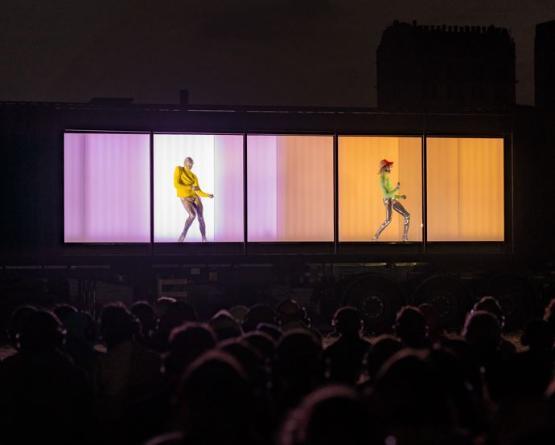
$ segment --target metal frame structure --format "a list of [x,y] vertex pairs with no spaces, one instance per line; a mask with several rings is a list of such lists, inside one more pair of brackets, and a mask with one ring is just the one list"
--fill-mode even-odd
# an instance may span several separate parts
[[[513,151],[512,134],[501,134],[493,132],[468,134],[456,133],[430,132],[425,125],[421,132],[394,133],[386,132],[335,131],[331,132],[319,131],[294,131],[288,132],[250,131],[245,128],[243,132],[231,131],[159,131],[151,129],[147,130],[109,130],[65,129],[62,133],[61,165],[64,166],[64,135],[70,133],[93,133],[142,134],[149,135],[150,179],[150,243],[64,243],[64,174],[61,175],[61,238],[63,246],[123,246],[127,247],[148,245],[150,255],[155,256],[166,253],[179,254],[241,254],[245,256],[261,254],[295,254],[343,256],[345,254],[381,253],[386,245],[389,251],[399,248],[404,253],[422,255],[430,254],[433,247],[446,247],[448,251],[459,250],[454,246],[493,247],[492,253],[514,252],[514,228],[512,219],[514,210],[513,168],[512,155]],[[154,138],[154,134],[234,135],[243,137],[243,242],[218,242],[200,246],[201,243],[191,243],[179,244],[179,251],[175,250],[175,243],[154,243]],[[248,240],[248,196],[247,187],[248,135],[295,136],[328,136],[333,138],[333,242],[256,242]],[[421,137],[422,181],[422,241],[415,241],[407,243],[387,242],[339,242],[339,189],[338,166],[339,138],[343,136],[380,137]],[[504,172],[504,212],[505,234],[503,242],[429,242],[427,235],[427,140],[432,137],[467,138],[496,138],[503,139]],[[225,246],[241,246],[241,249],[219,249]],[[159,249],[163,245],[174,247]]]

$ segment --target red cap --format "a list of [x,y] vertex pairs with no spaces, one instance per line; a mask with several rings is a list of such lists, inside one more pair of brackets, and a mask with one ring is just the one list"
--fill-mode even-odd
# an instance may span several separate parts
[[382,159],[380,162],[380,169],[382,169],[388,166],[393,164],[393,162],[386,159]]

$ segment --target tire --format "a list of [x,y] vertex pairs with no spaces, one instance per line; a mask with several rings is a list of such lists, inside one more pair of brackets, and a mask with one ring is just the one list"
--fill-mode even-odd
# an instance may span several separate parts
[[353,306],[357,308],[361,311],[365,324],[366,329],[368,333],[381,333],[391,331],[395,318],[397,312],[404,303],[404,299],[397,283],[391,280],[378,275],[368,274],[353,279],[346,287],[343,293],[343,303],[349,306]]

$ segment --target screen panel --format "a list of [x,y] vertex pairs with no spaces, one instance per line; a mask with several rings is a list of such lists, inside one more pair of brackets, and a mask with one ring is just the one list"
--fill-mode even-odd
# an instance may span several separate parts
[[150,150],[149,134],[81,133],[64,133],[64,242],[70,243],[127,242],[150,242]]
[[458,138],[428,137],[427,142],[427,204],[428,214],[427,235],[429,241],[504,241],[504,191],[503,138]]
[[[422,143],[420,137],[366,136],[339,136],[338,142],[339,241],[348,242],[372,241],[378,230],[386,220],[389,203],[385,203],[381,185],[380,162],[383,159],[393,162],[388,178],[392,188],[400,181],[400,188],[396,193],[405,195],[406,199],[396,199],[408,213],[408,241],[422,241]],[[405,218],[398,210],[402,210],[397,204],[391,203],[391,219],[375,241],[402,241],[404,233]]]
[[[200,197],[205,224],[207,241],[216,242],[242,242],[244,237],[243,198],[243,137],[239,135],[171,134],[154,134],[154,242],[177,242],[182,233],[189,215],[174,186],[174,174],[176,166],[183,166],[185,158],[190,157],[194,162],[192,170],[197,177],[200,189],[214,197]],[[190,226],[183,241],[202,242],[198,213]]]
[[247,139],[248,240],[261,242],[300,241],[324,242],[333,240],[333,136],[264,135],[249,135]]

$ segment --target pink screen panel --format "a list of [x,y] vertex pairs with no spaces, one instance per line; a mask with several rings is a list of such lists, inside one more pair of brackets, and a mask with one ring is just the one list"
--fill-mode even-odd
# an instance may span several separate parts
[[64,138],[64,241],[69,243],[78,242],[86,243],[109,242],[150,242],[150,168],[149,134],[76,133],[65,133]]

